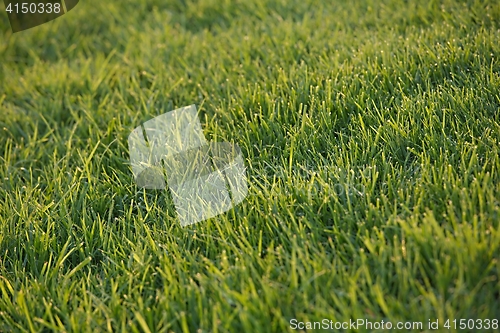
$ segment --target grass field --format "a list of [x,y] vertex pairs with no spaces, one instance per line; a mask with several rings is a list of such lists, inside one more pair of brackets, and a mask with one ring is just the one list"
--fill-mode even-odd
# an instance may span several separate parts
[[[439,320],[439,331],[456,332],[443,326],[447,319],[500,319],[500,4],[496,1],[434,1],[192,0],[108,1],[82,0],[75,9],[53,22],[12,35],[2,4],[0,21],[0,331],[38,332],[42,331],[215,332],[280,332],[292,330],[291,321],[358,320],[423,323],[423,329],[398,331],[428,331],[428,320]],[[234,209],[215,218],[183,228],[178,223],[169,192],[137,189],[129,164],[127,136],[134,127],[162,113],[190,104],[197,104],[206,140],[237,142],[246,160],[249,196]],[[343,331],[372,331],[364,326]]]

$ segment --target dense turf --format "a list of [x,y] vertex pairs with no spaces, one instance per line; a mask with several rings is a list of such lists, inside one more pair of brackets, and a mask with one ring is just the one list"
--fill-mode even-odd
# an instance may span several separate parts
[[[87,0],[56,21],[11,36],[3,6],[0,23],[0,331],[70,331],[279,332],[289,330],[293,317],[301,321],[365,319],[391,321],[424,321],[452,319],[500,319],[500,59],[500,5],[495,1],[387,1],[237,0],[107,1]],[[206,139],[239,143],[245,157],[250,186],[248,199],[227,213],[187,228],[179,227],[168,192],[137,189],[128,162],[127,135],[138,124],[174,108],[197,103]]]

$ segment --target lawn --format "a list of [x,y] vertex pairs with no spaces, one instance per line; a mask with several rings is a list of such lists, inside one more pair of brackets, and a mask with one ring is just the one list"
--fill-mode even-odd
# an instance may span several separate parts
[[[404,331],[429,331],[428,322],[439,320],[438,332],[497,331],[500,315],[500,4],[496,1],[353,0],[349,1],[277,0],[123,0],[117,1],[82,0],[71,12],[47,24],[12,35],[2,3],[0,15],[0,332],[60,332],[285,332],[325,319],[331,324],[360,320],[375,322],[403,323],[424,323]],[[132,129],[162,113],[196,103],[206,140],[239,144],[244,157],[249,188],[247,199],[228,212],[191,226],[180,227],[169,191],[138,189],[129,162],[127,138]],[[376,331],[365,326],[340,328],[340,332]],[[475,320],[464,330],[459,330],[460,319]]]

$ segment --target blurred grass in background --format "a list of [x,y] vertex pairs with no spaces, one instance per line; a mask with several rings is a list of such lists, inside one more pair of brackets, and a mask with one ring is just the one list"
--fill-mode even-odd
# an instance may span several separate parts
[[[0,331],[69,331],[278,332],[289,330],[292,317],[302,321],[365,319],[391,321],[423,321],[449,319],[500,319],[500,233],[499,229],[500,191],[500,7],[496,1],[377,1],[363,0],[326,2],[309,0],[275,1],[252,0],[242,1],[88,1],[51,23],[12,35],[3,6],[0,24]],[[134,127],[162,113],[189,104],[198,104],[206,139],[238,143],[245,155],[250,189],[248,198],[233,210],[208,221],[181,229],[168,192],[137,190],[128,163],[127,136]]]

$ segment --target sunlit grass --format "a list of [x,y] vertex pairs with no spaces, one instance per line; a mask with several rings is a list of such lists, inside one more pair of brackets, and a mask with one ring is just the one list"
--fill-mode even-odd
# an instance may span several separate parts
[[[11,36],[6,15],[0,17],[0,331],[67,331],[280,332],[289,330],[292,317],[302,321],[365,319],[391,321],[414,321],[500,318],[500,230],[500,6],[493,1],[443,1],[439,2],[357,0],[348,2],[294,1],[88,1],[51,23]],[[187,227],[180,227],[168,192],[137,189],[128,162],[127,137],[131,130],[157,115],[189,104],[197,104],[206,140],[237,142],[245,158],[250,193],[243,203],[221,216]]]

